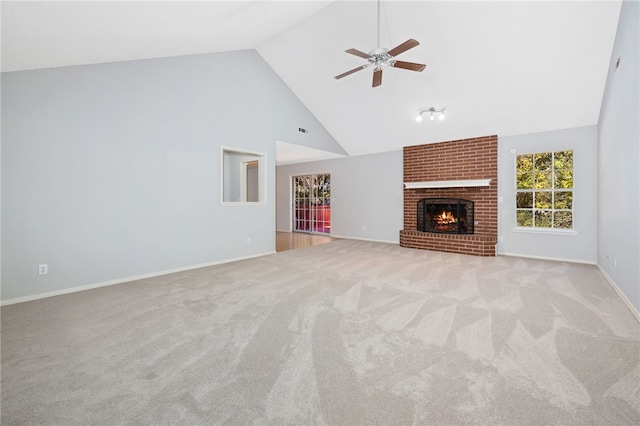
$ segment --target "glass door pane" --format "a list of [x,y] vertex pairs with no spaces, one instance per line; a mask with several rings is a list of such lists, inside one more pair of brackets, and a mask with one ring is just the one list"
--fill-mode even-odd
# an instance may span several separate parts
[[310,219],[309,215],[310,211],[310,205],[309,201],[310,197],[311,183],[309,176],[298,176],[293,178],[293,204],[294,217],[293,230],[296,231],[310,232]]
[[331,191],[330,188],[330,174],[313,175],[297,176],[293,177],[293,230],[300,232],[320,233],[329,234],[331,229],[330,210]]
[[327,174],[313,175],[313,215],[312,228],[313,232],[330,234],[330,175]]

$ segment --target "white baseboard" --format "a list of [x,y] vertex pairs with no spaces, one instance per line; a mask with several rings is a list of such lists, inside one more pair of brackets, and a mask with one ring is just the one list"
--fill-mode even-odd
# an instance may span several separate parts
[[640,323],[640,313],[621,290],[614,281],[598,263],[594,262],[571,259],[563,259],[546,257],[534,256],[510,253],[499,253],[496,255],[501,256],[520,257],[556,261],[561,261],[565,262],[587,264],[596,266],[600,273],[611,286],[618,295],[625,303],[635,317]]
[[14,304],[45,298],[88,290],[106,286],[114,285],[149,278],[180,272],[228,263],[275,254],[275,250],[274,251],[248,256],[211,262],[168,270],[135,276],[106,281],[102,282],[43,293],[0,301],[0,306],[4,306]]
[[627,297],[617,285],[614,281],[598,263],[597,267],[600,273],[616,292],[619,296],[625,303],[639,322],[640,322],[640,313]]
[[[343,236],[332,234],[328,234],[316,233],[312,234],[304,231],[305,234],[313,236],[328,236],[333,238],[344,239],[359,240],[363,241],[378,242],[384,243],[399,244],[399,240],[393,241],[383,240],[362,238],[350,236]],[[285,230],[280,230],[276,229],[277,232],[286,232],[290,233],[297,231]]]
[[342,236],[331,234],[330,237],[342,239],[347,239],[365,241],[374,242],[387,243],[399,245],[399,241],[394,241],[375,239],[362,238],[358,237],[348,236]]
[[497,252],[496,255],[501,256],[518,257],[535,259],[573,263],[587,264],[596,266],[598,262],[592,261],[588,261],[575,259],[561,258],[551,257],[539,256],[524,254],[513,253],[503,252]]

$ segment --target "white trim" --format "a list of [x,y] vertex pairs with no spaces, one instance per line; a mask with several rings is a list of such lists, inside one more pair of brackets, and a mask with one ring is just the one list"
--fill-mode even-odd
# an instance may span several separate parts
[[614,281],[598,263],[597,267],[600,273],[611,286],[615,291],[618,295],[625,303],[637,320],[640,322],[640,313],[631,302],[618,286],[616,285]]
[[0,301],[0,306],[4,306],[61,295],[67,294],[113,285],[125,283],[169,274],[208,267],[228,263],[275,254],[275,250],[259,254],[229,259],[195,265],[168,270],[146,274],[112,280],[81,286],[63,289],[45,293],[41,293],[29,296],[25,296],[6,300]]
[[538,256],[526,254],[511,253],[505,252],[500,252],[496,255],[501,256],[518,257],[545,260],[563,262],[573,263],[586,264],[590,265],[597,266],[597,261],[589,261],[583,260],[562,258],[558,258],[542,256]]
[[223,206],[263,206],[269,204],[265,201],[261,201],[259,202],[220,202],[220,205]]
[[491,179],[480,179],[476,180],[460,180],[438,181],[412,182],[404,182],[405,189],[435,188],[443,188],[466,187],[483,187],[490,186]]
[[579,234],[575,229],[567,229],[551,228],[529,227],[514,227],[510,229],[512,232],[523,233],[531,233],[553,235],[564,235],[571,236]]
[[332,234],[328,235],[333,238],[342,239],[352,240],[356,240],[372,242],[386,243],[398,245],[400,241],[394,241],[375,239],[364,238],[349,236],[340,236]]

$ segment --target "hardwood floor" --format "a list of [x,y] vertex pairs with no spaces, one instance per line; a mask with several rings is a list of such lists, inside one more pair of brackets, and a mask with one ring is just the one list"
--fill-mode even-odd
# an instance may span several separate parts
[[305,247],[322,244],[337,240],[339,239],[328,236],[315,234],[310,234],[294,232],[276,232],[276,251],[279,252],[291,249]]

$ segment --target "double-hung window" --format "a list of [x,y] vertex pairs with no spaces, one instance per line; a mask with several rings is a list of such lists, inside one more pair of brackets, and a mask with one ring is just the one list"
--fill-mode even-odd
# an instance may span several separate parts
[[568,229],[573,229],[573,150],[516,155],[516,223],[518,227]]

